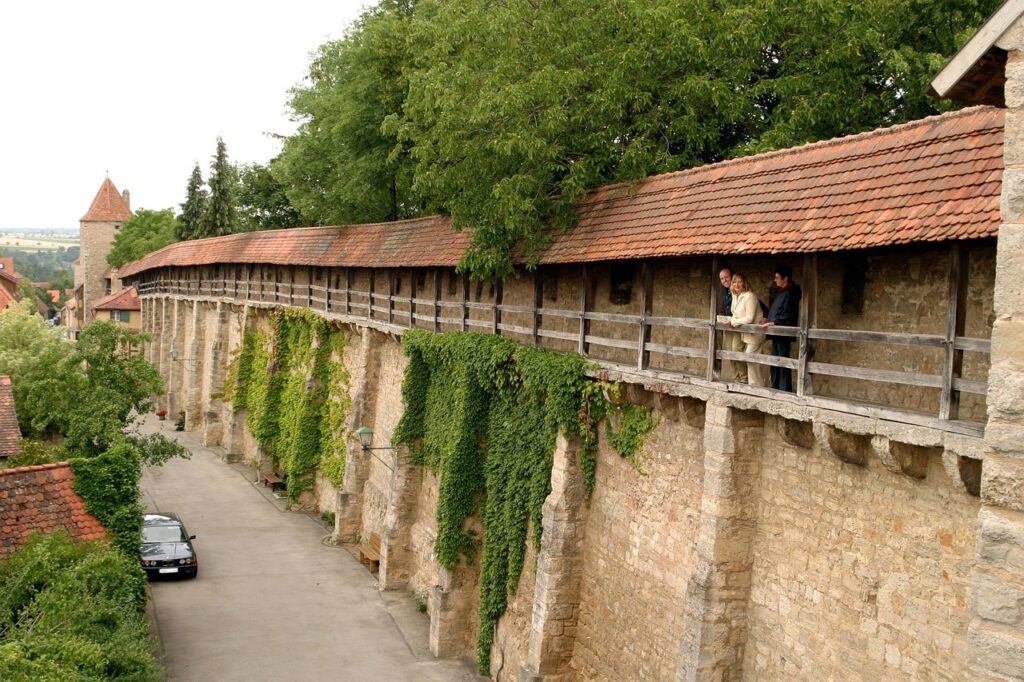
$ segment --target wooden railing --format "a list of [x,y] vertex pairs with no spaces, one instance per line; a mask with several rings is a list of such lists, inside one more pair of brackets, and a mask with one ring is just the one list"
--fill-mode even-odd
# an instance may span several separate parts
[[[803,271],[804,292],[799,326],[772,326],[766,329],[758,325],[731,327],[715,322],[721,289],[716,280],[711,284],[709,318],[652,316],[650,270],[643,266],[639,314],[625,314],[593,311],[585,270],[578,309],[545,308],[539,282],[532,306],[504,304],[501,285],[497,285],[493,302],[471,302],[467,278],[462,281],[461,300],[442,300],[439,272],[422,292],[417,292],[414,279],[409,295],[395,295],[391,277],[387,292],[374,291],[373,277],[367,290],[353,289],[351,273],[346,271],[341,287],[250,279],[168,279],[135,283],[141,296],[167,295],[232,300],[241,303],[308,308],[342,321],[369,323],[384,330],[399,332],[412,327],[435,331],[456,330],[518,335],[523,343],[543,344],[543,339],[560,340],[584,356],[597,359],[601,354],[597,349],[615,349],[632,354],[636,361],[628,363],[597,360],[599,366],[647,381],[688,383],[713,388],[973,435],[982,433],[982,423],[959,420],[958,405],[962,393],[986,395],[987,383],[960,377],[964,352],[990,353],[990,340],[963,336],[962,297],[954,297],[947,334],[942,335],[815,328],[814,323],[814,267]],[[813,357],[817,341],[835,341],[942,349],[945,357],[942,375],[820,362]],[[813,379],[815,375],[936,389],[940,390],[938,415],[904,409],[813,394]],[[723,359],[790,369],[794,375],[794,393],[724,381],[720,370]],[[721,349],[723,331],[755,333],[794,338],[797,357],[779,357],[766,354],[755,355]],[[652,331],[662,327],[698,330],[707,336],[699,347],[652,342]],[[703,361],[703,373],[652,368],[651,353]],[[624,326],[633,330],[616,338],[591,333],[594,321]],[[571,320],[560,329],[545,328],[544,319]],[[526,316],[530,324],[512,324],[506,321],[508,315]]]

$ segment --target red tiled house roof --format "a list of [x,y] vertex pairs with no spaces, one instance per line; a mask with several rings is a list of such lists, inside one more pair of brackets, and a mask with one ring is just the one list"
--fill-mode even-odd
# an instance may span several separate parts
[[122,222],[132,217],[132,212],[110,179],[106,178],[94,198],[87,212],[80,220],[98,222]]
[[[1003,110],[979,106],[862,134],[651,177],[637,183],[606,186],[590,192],[578,203],[579,221],[570,229],[555,235],[539,262],[549,264],[696,255],[836,251],[921,242],[937,242],[997,236],[1002,172]],[[449,218],[433,217],[393,223],[332,228],[303,228],[242,234],[173,244],[120,269],[123,277],[154,268],[225,263],[253,263],[367,267],[456,265],[468,244],[469,234],[451,231]]]
[[96,300],[93,305],[93,310],[141,310],[141,306],[138,294],[135,287],[126,288]]
[[64,528],[75,538],[86,540],[103,538],[107,534],[99,521],[85,510],[85,501],[73,490],[72,483],[74,475],[68,462],[0,470],[0,557],[12,552],[26,542],[31,532],[48,532]]
[[16,300],[14,296],[8,292],[4,287],[0,287],[0,311],[2,311],[6,308]]
[[0,376],[0,458],[20,454],[21,450],[20,444],[21,434],[17,419],[10,376]]

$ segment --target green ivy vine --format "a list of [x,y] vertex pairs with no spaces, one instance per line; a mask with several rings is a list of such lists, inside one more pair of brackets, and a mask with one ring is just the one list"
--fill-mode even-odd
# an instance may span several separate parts
[[450,569],[463,557],[473,559],[480,543],[465,527],[467,519],[482,507],[484,535],[481,575],[477,656],[479,669],[487,674],[495,627],[520,579],[524,563],[528,528],[533,526],[533,543],[539,548],[542,529],[542,505],[550,490],[552,457],[558,432],[580,440],[585,456],[593,459],[597,444],[597,426],[607,407],[599,385],[587,379],[585,358],[522,346],[501,337],[471,333],[432,334],[416,330],[405,333],[403,343],[409,360],[402,388],[405,410],[392,442],[409,446],[413,458],[439,474],[438,529],[434,550],[439,562]]
[[286,476],[288,500],[293,502],[313,486],[316,471],[322,460],[327,463],[325,474],[333,483],[344,470],[344,424],[350,405],[348,394],[348,374],[343,365],[343,355],[348,336],[309,310],[276,310],[272,316],[271,334],[258,330],[246,330],[237,360],[232,406],[235,411],[248,407],[248,423],[253,436]]
[[[615,413],[606,420],[605,428],[606,436],[610,445],[623,457],[630,460],[638,470],[642,471],[636,457],[644,442],[646,436],[656,425],[654,412],[649,407],[629,403],[614,406]],[[612,422],[617,422],[617,428]]]
[[137,557],[141,539],[141,519],[143,508],[139,501],[138,486],[142,471],[142,462],[138,450],[128,443],[124,442],[116,445],[97,457],[71,459],[70,464],[75,476],[72,483],[74,489],[85,501],[86,510],[98,519],[111,535],[111,544],[129,557]]

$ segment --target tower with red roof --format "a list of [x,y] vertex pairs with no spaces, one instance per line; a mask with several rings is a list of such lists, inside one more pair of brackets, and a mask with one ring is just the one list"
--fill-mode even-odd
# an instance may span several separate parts
[[[83,285],[84,310],[91,311],[93,302],[107,294],[104,276],[109,267],[106,259],[110,251],[114,237],[124,221],[132,216],[127,189],[123,194],[119,192],[108,176],[103,182],[85,215],[80,220],[80,262],[75,271],[75,286]],[[87,313],[86,323],[91,320]]]

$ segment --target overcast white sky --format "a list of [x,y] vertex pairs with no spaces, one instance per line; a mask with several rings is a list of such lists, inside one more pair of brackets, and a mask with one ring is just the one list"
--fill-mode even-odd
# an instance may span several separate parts
[[371,0],[293,0],[271,3],[181,0],[166,2],[110,0],[98,2],[34,0],[0,5],[0,227],[77,227],[107,171],[118,189],[130,189],[132,208],[166,208],[181,203],[192,165],[199,160],[206,178],[217,135],[223,135],[233,162],[266,162],[279,151],[279,144],[265,133],[288,134],[295,128],[287,117],[287,90],[306,75],[310,52],[328,39],[338,38]]

